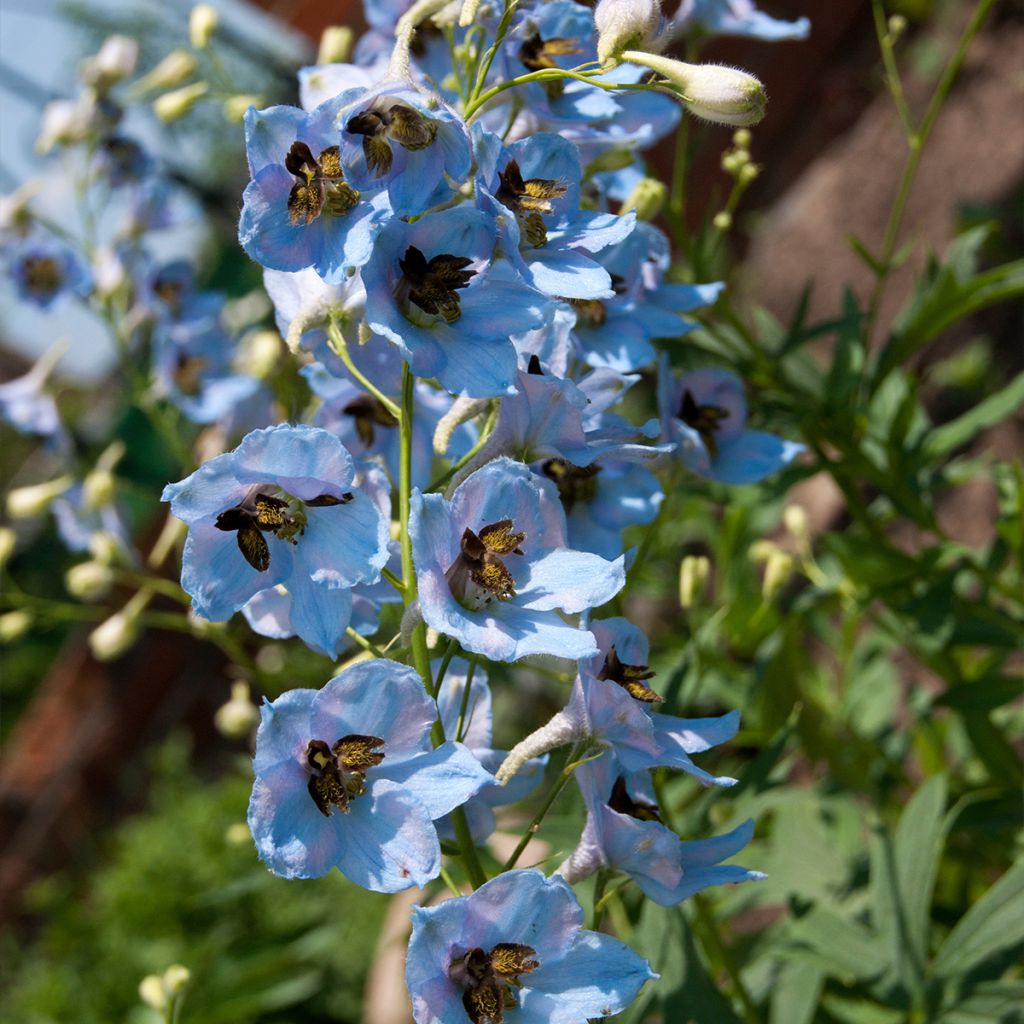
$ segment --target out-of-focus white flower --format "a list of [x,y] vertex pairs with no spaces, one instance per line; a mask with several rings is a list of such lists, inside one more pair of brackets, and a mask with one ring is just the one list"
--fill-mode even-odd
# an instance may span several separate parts
[[97,53],[83,61],[80,70],[80,76],[83,82],[102,92],[117,82],[122,80],[132,74],[136,66],[138,54],[138,43],[134,38],[116,34],[106,39]]

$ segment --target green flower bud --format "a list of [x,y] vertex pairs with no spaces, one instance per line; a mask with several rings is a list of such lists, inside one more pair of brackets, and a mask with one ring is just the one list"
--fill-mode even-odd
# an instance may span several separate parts
[[651,178],[642,178],[633,188],[622,205],[620,215],[634,209],[638,220],[647,221],[652,221],[658,216],[665,203],[668,192],[667,186],[661,181]]
[[171,89],[183,82],[195,72],[197,65],[196,59],[190,52],[180,49],[172,51],[149,72],[134,83],[133,91],[138,94],[154,91]]
[[679,579],[679,598],[681,607],[685,609],[691,608],[704,588],[710,575],[711,564],[708,558],[704,556],[687,556],[681,561]]
[[7,514],[12,519],[21,519],[30,518],[44,514],[55,499],[69,489],[74,483],[74,479],[69,473],[53,480],[38,484],[17,488],[9,493],[7,499]]
[[219,18],[217,11],[211,6],[207,4],[198,4],[190,11],[189,26],[189,32],[192,45],[197,49],[202,49],[206,48],[217,27]]
[[210,86],[205,82],[197,82],[164,94],[158,97],[153,103],[153,110],[158,119],[165,123],[171,123],[183,117],[208,90]]
[[33,625],[34,617],[30,611],[19,609],[0,615],[0,643],[8,644],[14,642],[26,633]]
[[89,602],[99,600],[108,593],[114,582],[113,574],[109,566],[99,561],[90,560],[71,567],[65,574],[65,586],[69,594],[81,600]]
[[354,35],[353,30],[347,26],[332,25],[325,28],[322,33],[319,45],[316,63],[320,65],[325,64],[346,62],[351,52]]

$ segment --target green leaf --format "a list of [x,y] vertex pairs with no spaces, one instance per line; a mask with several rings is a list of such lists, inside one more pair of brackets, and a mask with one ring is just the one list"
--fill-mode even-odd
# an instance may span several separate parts
[[1024,404],[1024,373],[1020,373],[1007,385],[956,419],[931,431],[926,438],[922,447],[923,456],[931,460],[938,460],[971,441],[981,430],[993,426],[1014,413]]
[[862,315],[859,309],[856,297],[850,288],[845,288],[843,298],[843,317],[837,332],[837,341],[823,396],[825,402],[830,409],[843,412],[848,419],[851,411],[850,400],[860,385],[865,356],[864,342],[862,328]]
[[770,1024],[810,1024],[814,1017],[824,985],[825,975],[819,966],[813,962],[794,959],[784,963],[775,980],[771,1005]]
[[949,935],[936,956],[931,972],[934,976],[945,979],[961,976],[979,965],[987,959],[1024,943],[1024,861],[1020,861],[1013,866],[971,907]]
[[875,935],[865,927],[822,907],[817,906],[793,922],[790,933],[793,939],[810,950],[829,973],[840,978],[867,980],[877,977],[885,968],[884,953]]
[[879,355],[873,376],[873,388],[878,386],[891,371],[944,329],[980,309],[1024,295],[1024,260],[1010,262],[980,274],[975,273],[979,250],[992,231],[991,225],[983,225],[964,232],[951,244],[943,264],[931,267],[925,279],[920,282],[910,302],[896,319],[891,336]]
[[895,838],[896,883],[905,926],[905,936],[913,963],[919,974],[923,975],[927,956],[931,902],[946,830],[944,819],[948,785],[944,775],[937,775],[926,782],[914,795],[900,819]]
[[940,1024],[1024,1024],[1024,982],[997,982],[981,983],[961,1002],[943,1012],[939,1018]]
[[740,1024],[740,1020],[729,1001],[721,993],[715,981],[710,975],[699,954],[690,929],[680,912],[678,919],[681,929],[683,978],[677,988],[662,1000],[661,1007],[664,1020],[676,1022],[692,1021],[697,1022],[715,1022],[719,1024]]
[[885,272],[885,265],[872,254],[858,237],[852,233],[847,233],[846,240],[852,251],[860,258],[876,277],[881,277]]

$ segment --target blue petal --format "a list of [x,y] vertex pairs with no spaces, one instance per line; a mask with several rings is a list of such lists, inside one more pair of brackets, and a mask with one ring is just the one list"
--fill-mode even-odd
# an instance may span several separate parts
[[620,591],[625,582],[624,564],[621,558],[611,562],[590,553],[560,549],[528,563],[528,575],[518,581],[520,589],[517,603],[525,609],[541,611],[557,608],[573,614],[603,604]]
[[396,765],[389,765],[387,758],[377,771],[379,777],[388,778],[416,797],[426,807],[431,819],[440,818],[465,802],[485,786],[494,783],[494,778],[480,763],[463,744],[449,741],[429,753],[403,761]]
[[347,491],[354,474],[352,458],[339,440],[325,431],[310,427],[282,425],[254,431],[247,435],[232,455],[236,479],[245,484],[275,483],[288,493],[305,502],[326,494],[339,498]]
[[765,432],[747,430],[727,443],[720,444],[718,453],[711,463],[710,477],[719,482],[729,484],[755,483],[786,466],[805,449],[805,445],[785,440]]
[[352,592],[346,589],[335,589],[305,581],[297,581],[292,592],[291,621],[294,631],[310,648],[323,654],[332,659],[336,657],[342,638],[351,619],[352,607]]
[[439,839],[426,808],[419,800],[394,783],[383,778],[370,783],[367,792],[353,800],[348,814],[344,816],[345,843],[338,859],[338,867],[351,881],[373,891],[393,893],[415,886],[422,886],[437,876],[441,867]]

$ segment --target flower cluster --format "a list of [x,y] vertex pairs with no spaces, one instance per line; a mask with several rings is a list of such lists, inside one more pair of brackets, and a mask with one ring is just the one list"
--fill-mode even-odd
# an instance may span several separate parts
[[[442,875],[442,843],[457,846],[474,893],[414,911],[407,977],[417,1024],[573,1023],[622,1011],[654,972],[619,940],[580,928],[583,914],[569,886],[597,871],[627,875],[653,901],[671,905],[710,885],[761,877],[723,862],[751,840],[751,822],[719,838],[682,841],[661,818],[649,771],[675,768],[705,785],[729,786],[690,759],[736,734],[738,714],[691,720],[660,712],[644,634],[627,620],[592,614],[622,593],[633,556],[625,530],[655,523],[671,482],[752,483],[790,464],[802,446],[748,427],[744,384],[710,365],[677,376],[667,352],[698,358],[681,340],[720,295],[722,282],[676,280],[667,236],[656,226],[642,151],[669,133],[685,111],[725,125],[751,125],[765,110],[762,84],[742,71],[683,63],[663,54],[676,34],[694,29],[776,35],[786,30],[745,3],[688,3],[668,22],[654,0],[602,0],[595,9],[572,0],[494,5],[368,3],[371,30],[357,45],[354,63],[326,62],[300,72],[301,106],[248,107],[243,119],[248,171],[238,230],[240,246],[261,267],[278,328],[298,364],[283,391],[276,337],[199,285],[192,266],[155,260],[141,240],[160,215],[146,200],[162,185],[155,162],[121,133],[112,90],[133,71],[134,55],[116,47],[87,67],[85,99],[48,113],[44,149],[83,142],[109,188],[130,190],[131,226],[87,261],[16,202],[5,214],[9,277],[28,300],[47,307],[66,295],[86,296],[116,318],[125,355],[145,366],[141,397],[201,426],[204,461],[162,491],[172,516],[186,526],[180,578],[195,620],[226,622],[240,610],[254,633],[279,640],[294,636],[332,662],[356,644],[363,652],[318,689],[289,689],[261,707],[248,821],[260,857],[276,875],[310,880],[337,868],[354,883],[384,893],[427,884]],[[588,817],[579,840],[552,876],[511,869],[487,881],[476,850],[498,827],[496,808],[528,796],[543,776],[547,752],[570,743]],[[540,657],[575,679],[567,707],[510,751],[495,750],[485,663]],[[80,484],[71,473],[55,495],[89,547],[95,531],[122,538],[109,483],[117,452]],[[62,428],[45,386],[52,359],[0,391],[0,410],[18,428],[63,442]],[[634,424],[623,399],[656,383],[661,418]],[[372,641],[392,602],[403,608],[393,639]],[[196,82],[167,96],[188,107],[204,94]]]

